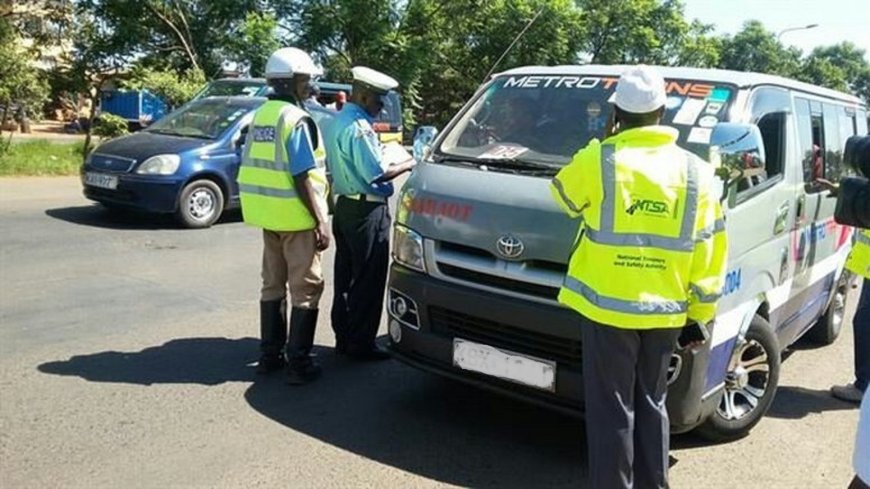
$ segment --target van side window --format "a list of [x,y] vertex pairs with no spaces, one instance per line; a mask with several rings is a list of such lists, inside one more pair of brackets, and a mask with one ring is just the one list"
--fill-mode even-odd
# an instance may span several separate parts
[[764,170],[759,174],[747,175],[738,185],[738,193],[746,192],[783,174],[785,158],[787,121],[790,110],[790,98],[787,90],[770,87],[763,87],[754,92],[751,104],[751,114],[752,122],[758,126],[764,143],[766,160]]
[[859,109],[857,113],[857,121],[856,119],[857,127],[856,135],[868,135],[868,125],[870,125],[870,118],[865,110]]
[[795,106],[797,117],[804,181],[809,184],[819,178],[825,177],[824,159],[825,151],[822,111],[821,103],[801,98],[795,98]]
[[824,174],[824,178],[834,182],[838,181],[841,176],[842,168],[842,157],[846,135],[841,134],[840,125],[840,118],[844,113],[845,107],[828,103],[823,103],[823,119],[825,148],[824,159],[825,165]]

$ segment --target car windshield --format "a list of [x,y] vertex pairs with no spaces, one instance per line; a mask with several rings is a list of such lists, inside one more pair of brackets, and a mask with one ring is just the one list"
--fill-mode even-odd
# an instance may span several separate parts
[[207,139],[216,139],[230,127],[240,118],[255,108],[255,104],[251,104],[250,101],[243,102],[220,98],[208,98],[199,100],[168,115],[149,127],[146,131],[160,134]]
[[[446,136],[435,155],[436,159],[458,159],[528,163],[546,167],[557,168],[569,163],[573,155],[593,138],[603,139],[612,108],[608,101],[616,86],[617,78],[592,76],[524,76],[500,76],[481,92]],[[735,93],[734,86],[683,80],[667,80],[667,109],[662,124],[679,129],[678,145],[700,155],[706,154],[713,126],[725,118]]]

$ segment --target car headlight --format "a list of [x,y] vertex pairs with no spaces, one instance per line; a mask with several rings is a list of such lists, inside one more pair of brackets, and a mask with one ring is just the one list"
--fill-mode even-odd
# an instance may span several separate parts
[[150,157],[138,167],[136,171],[137,174],[154,175],[172,175],[178,170],[180,163],[180,156],[173,154],[165,154]]
[[423,246],[423,237],[416,232],[404,226],[396,224],[394,233],[393,256],[396,262],[410,268],[421,272],[425,272],[425,264]]

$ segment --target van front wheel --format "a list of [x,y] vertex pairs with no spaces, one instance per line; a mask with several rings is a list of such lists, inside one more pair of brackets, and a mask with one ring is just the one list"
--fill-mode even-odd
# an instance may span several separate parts
[[730,441],[745,436],[761,419],[772,403],[778,383],[780,364],[780,352],[778,343],[767,320],[757,315],[744,336],[739,338],[734,348],[729,364],[722,396],[718,406],[709,418],[697,428],[698,434],[712,441]]

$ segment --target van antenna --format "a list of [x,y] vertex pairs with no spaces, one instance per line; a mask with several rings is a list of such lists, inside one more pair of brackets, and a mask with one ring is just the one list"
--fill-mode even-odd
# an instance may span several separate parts
[[507,48],[496,61],[485,77],[482,83],[485,83],[490,77],[500,63],[525,33],[534,23],[543,12],[547,6],[543,6],[518,34]]

